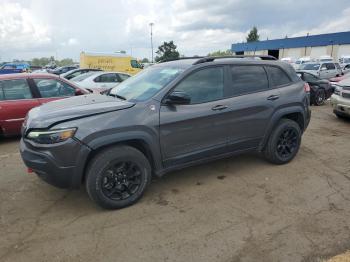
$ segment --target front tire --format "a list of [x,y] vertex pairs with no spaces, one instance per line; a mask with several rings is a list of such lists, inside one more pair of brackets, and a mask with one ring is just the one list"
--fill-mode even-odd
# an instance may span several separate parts
[[298,151],[300,146],[301,140],[301,136],[302,132],[299,126],[295,121],[288,119],[281,119],[277,125],[274,129],[268,141],[264,151],[264,155],[267,160],[272,163],[277,164],[285,164],[289,162],[294,158]]
[[138,150],[129,146],[116,146],[102,151],[94,157],[88,167],[86,178],[86,187],[89,197],[100,206],[106,209],[117,209],[129,206],[137,202],[142,196],[151,180],[151,167],[147,158]]

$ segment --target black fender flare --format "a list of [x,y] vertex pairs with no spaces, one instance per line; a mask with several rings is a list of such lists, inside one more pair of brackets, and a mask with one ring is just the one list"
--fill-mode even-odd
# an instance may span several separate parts
[[259,146],[259,151],[262,151],[267,143],[271,133],[274,128],[281,118],[282,118],[287,115],[295,113],[300,113],[303,117],[303,124],[302,133],[306,127],[306,119],[305,110],[302,105],[294,105],[296,106],[291,106],[284,108],[279,109],[275,111],[270,120],[267,127],[263,138]]
[[150,133],[143,131],[123,131],[115,133],[111,134],[108,134],[101,136],[95,138],[87,143],[87,147],[91,148],[92,152],[104,147],[120,143],[127,143],[131,141],[138,141],[142,142],[145,147],[146,147],[147,151],[152,157],[152,164],[157,171],[162,168],[161,154],[158,137],[155,134],[153,135]]

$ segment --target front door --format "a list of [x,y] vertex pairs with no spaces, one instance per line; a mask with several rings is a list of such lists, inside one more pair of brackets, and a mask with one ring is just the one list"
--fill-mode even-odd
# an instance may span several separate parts
[[172,91],[180,91],[186,93],[191,99],[190,104],[184,105],[162,105],[160,111],[160,140],[163,162],[165,166],[181,164],[224,152],[227,150],[227,143],[229,128],[227,118],[228,108],[226,104],[225,93],[224,67],[220,66],[208,67],[192,73],[181,81]]

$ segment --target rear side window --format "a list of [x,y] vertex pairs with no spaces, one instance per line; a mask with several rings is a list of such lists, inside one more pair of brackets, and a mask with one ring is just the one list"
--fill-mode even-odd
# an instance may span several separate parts
[[[2,94],[2,99],[5,100],[13,100],[30,99],[32,98],[32,94],[29,86],[26,80],[27,79],[16,79],[14,80],[6,80],[1,82]],[[1,93],[0,95],[0,101],[1,99]]]
[[106,83],[110,83],[119,82],[119,80],[117,76],[117,74],[111,73],[107,74],[105,74],[101,75],[94,80],[96,82]]
[[335,69],[335,65],[332,63],[327,63],[326,66],[327,70],[334,70]]
[[42,98],[57,97],[75,96],[75,89],[67,84],[57,80],[53,79],[34,79],[34,81],[37,87]]
[[231,66],[232,78],[232,89],[231,91],[233,95],[239,95],[267,90],[268,88],[268,81],[266,73],[262,66]]
[[268,73],[271,86],[274,87],[282,86],[290,83],[291,81],[285,72],[281,69],[277,67],[268,66],[266,69]]

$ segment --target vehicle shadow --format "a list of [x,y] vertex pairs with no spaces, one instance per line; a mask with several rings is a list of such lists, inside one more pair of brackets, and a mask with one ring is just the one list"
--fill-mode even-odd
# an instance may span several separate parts
[[8,137],[0,136],[0,145],[3,146],[4,146],[15,143],[16,142],[18,142],[18,144],[21,138],[21,136],[14,136]]

